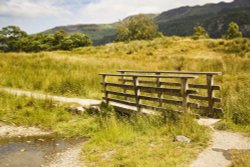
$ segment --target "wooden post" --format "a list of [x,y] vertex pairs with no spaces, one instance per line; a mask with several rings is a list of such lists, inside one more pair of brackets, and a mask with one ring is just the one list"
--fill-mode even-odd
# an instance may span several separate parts
[[182,100],[182,104],[183,108],[186,113],[188,112],[188,93],[187,95],[188,85],[187,78],[181,78],[181,90]]
[[[158,95],[159,103],[159,107],[162,107],[162,100],[163,96],[162,92],[159,92]],[[159,77],[157,77],[156,80],[156,84],[157,88],[161,88],[161,81]],[[160,72],[156,72],[155,74],[160,76],[162,74]]]
[[[123,85],[127,84],[126,83],[125,79],[127,79],[123,76],[122,75],[121,80]],[[127,93],[127,89],[125,88],[123,88],[123,93]],[[124,75],[126,73],[123,71],[121,71],[121,74]],[[129,100],[128,99],[125,95],[124,98],[125,100]]]
[[134,76],[133,77],[134,91],[136,103],[137,111],[140,112],[141,111],[140,100],[139,95],[140,97],[140,89],[138,88],[139,84],[139,82],[138,77]]
[[107,86],[106,82],[107,78],[107,76],[106,75],[102,75],[103,91],[104,93],[104,99],[106,104],[108,105],[109,103],[108,99]]
[[214,116],[214,112],[213,105],[214,105],[213,98],[213,87],[214,83],[213,76],[212,74],[207,74],[207,84],[208,88],[207,91],[207,95],[209,100],[208,103],[208,107],[209,111],[208,116],[212,116],[212,117]]

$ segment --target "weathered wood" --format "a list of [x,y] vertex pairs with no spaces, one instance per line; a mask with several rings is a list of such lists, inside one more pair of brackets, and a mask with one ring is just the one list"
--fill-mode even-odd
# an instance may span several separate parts
[[[205,112],[209,112],[210,110],[210,108],[206,106],[200,106],[199,109],[205,111]],[[213,111],[216,112],[223,112],[223,109],[219,108],[213,108]]]
[[106,75],[103,75],[102,78],[103,88],[104,96],[105,100],[104,98],[106,104],[108,105],[109,101],[108,100],[107,87],[106,82],[107,78]]
[[187,91],[188,87],[188,83],[186,78],[182,78],[181,81],[181,88],[182,102],[183,109],[186,113],[188,110],[188,95]]
[[[138,71],[133,73],[150,73],[156,75],[145,75],[125,74],[133,71],[125,70],[127,71],[121,71],[121,74],[99,74],[103,76],[102,86],[103,85],[104,99],[107,103],[111,102],[118,103],[125,105],[132,106],[138,111],[142,111],[142,109],[149,109],[161,111],[165,109],[166,110],[163,106],[163,104],[167,104],[179,106],[183,106],[183,111],[189,112],[189,108],[194,108],[206,111],[210,117],[216,112],[223,112],[223,110],[219,108],[215,108],[213,104],[217,102],[220,103],[222,99],[214,97],[214,91],[222,89],[220,88],[222,87],[214,85],[213,75],[221,75],[216,72],[191,72],[155,71],[151,72],[147,71]],[[178,75],[174,76],[160,75],[165,73],[180,74],[192,74],[207,75],[206,84],[194,84],[196,83],[188,84],[189,79],[193,79],[197,76],[188,76],[184,75],[182,76]],[[207,101],[208,105],[206,106],[199,106],[199,103],[189,102],[189,99],[193,99],[203,101]],[[107,82],[107,76],[114,77],[118,77],[118,81],[121,83],[113,83]],[[203,89],[207,90],[207,96],[194,95],[198,93],[197,89]],[[181,100],[164,99],[164,95],[181,97],[183,99]],[[167,82],[160,79],[167,78],[180,79],[179,83],[174,80],[176,82]],[[141,104],[142,99],[143,100],[159,103],[154,105]],[[152,93],[158,96],[156,97],[141,95],[141,93]],[[112,95],[119,96],[125,100],[122,100],[115,98],[108,97]],[[117,88],[121,88],[120,92],[118,91],[114,91],[111,87]],[[134,98],[135,102],[129,101],[128,98]],[[178,88],[168,88],[162,86],[172,86]],[[135,93],[126,93],[131,90]],[[139,85],[141,84],[149,85],[150,86]],[[145,78],[149,78],[151,79],[147,80]],[[143,78],[143,80],[140,79]]]
[[133,106],[137,107],[136,106],[138,105],[134,102],[132,102],[118,99],[113,98],[108,98],[108,99],[110,102],[114,102],[123,104]]
[[214,109],[213,108],[214,104],[213,97],[213,86],[214,84],[213,75],[208,74],[207,77],[207,84],[208,86],[207,95],[209,99],[208,104],[209,111],[208,115],[211,115],[213,118],[214,113]]
[[[123,85],[127,84],[126,83],[126,80],[124,76],[122,76],[121,79]],[[127,89],[125,88],[123,88],[123,92],[126,93],[127,91]],[[124,99],[127,100],[127,96],[124,96]],[[124,73],[126,72],[121,72],[122,75],[126,74]]]
[[126,93],[123,93],[111,91],[107,91],[105,92],[112,95],[123,96],[124,97],[135,98],[135,95]]
[[136,104],[137,110],[139,113],[141,109],[140,102],[140,97],[139,99],[140,94],[139,83],[138,77],[133,77],[134,91]]
[[143,108],[151,110],[159,111],[172,112],[182,113],[182,111],[178,111],[170,110],[165,108],[152,106],[144,104],[139,105]]
[[[126,85],[114,83],[106,82],[106,86],[116,87],[121,88],[126,88],[128,90],[133,90],[134,88],[134,86],[132,85]],[[103,83],[102,82],[102,84],[103,84]]]
[[135,77],[150,78],[186,78],[193,79],[198,77],[196,76],[169,76],[163,75],[159,76],[155,75],[142,75],[126,74],[114,74],[102,73],[98,75],[114,76],[121,77],[123,76],[126,77]]
[[[196,95],[190,95],[190,97],[189,95],[190,99],[194,99],[198,100],[209,101],[210,100],[209,97],[207,97]],[[213,102],[219,102],[220,103],[221,102],[221,98],[216,98],[214,97],[212,98]]]
[[155,87],[143,86],[138,86],[141,91],[141,92],[150,93],[159,93],[161,92],[162,94],[176,96],[180,97],[181,95],[181,91],[180,89],[168,88],[159,88]]
[[163,74],[165,73],[166,74],[189,74],[204,75],[208,75],[206,74],[215,75],[220,75],[223,73],[219,72],[201,72],[185,71],[155,71],[139,70],[117,70],[117,72],[121,72],[134,73],[157,73],[155,72]]
[[[157,106],[162,107],[163,103],[162,105],[163,94],[164,93],[160,92],[158,94],[158,99],[159,105]],[[157,88],[161,88],[161,83],[160,79],[162,78],[156,78],[156,84]],[[160,73],[156,73],[156,75],[160,75]]]
[[[165,86],[181,86],[181,84],[180,83],[170,82],[164,82],[160,81],[160,83],[159,81],[160,85]],[[150,81],[140,80],[139,83],[142,84],[152,84],[153,85],[157,83],[154,81]],[[126,79],[125,81],[129,83],[132,83],[134,81],[130,79]],[[121,81],[120,79],[119,81]]]

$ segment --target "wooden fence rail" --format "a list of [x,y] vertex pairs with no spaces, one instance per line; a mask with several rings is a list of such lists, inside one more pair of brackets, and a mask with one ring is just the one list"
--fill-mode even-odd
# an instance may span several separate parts
[[[107,104],[111,103],[111,105],[115,103],[136,107],[136,110],[140,112],[145,109],[165,111],[169,111],[170,109],[164,107],[165,104],[178,106],[182,107],[182,111],[188,112],[188,108],[199,108],[199,103],[193,103],[189,101],[189,96],[192,94],[196,94],[198,90],[190,89],[189,86],[189,80],[197,79],[197,76],[188,75],[184,76],[150,75],[126,74],[98,74],[102,76],[102,81],[104,97],[103,98]],[[171,85],[179,84],[180,88],[162,88],[163,83]],[[177,97],[182,100],[170,99],[164,98],[164,96],[173,97]],[[172,79],[176,81],[170,82],[171,81],[166,82],[162,82],[161,79],[167,79],[171,80]],[[146,104],[141,101],[146,100],[155,104]],[[146,86],[141,83],[152,83],[154,85]],[[109,82],[107,78],[113,78],[112,81],[116,80],[116,82]],[[114,97],[110,96],[117,96],[120,98]],[[145,78],[149,79],[151,80],[145,80]],[[151,95],[158,95],[155,97]],[[121,91],[117,91],[118,88]],[[149,96],[144,94],[150,94]]]
[[[200,72],[180,71],[152,71],[132,70],[118,70],[117,72],[121,73],[123,75],[127,74],[128,75],[134,74],[135,75],[147,74],[161,76],[168,76],[169,74],[176,75],[183,75],[181,76],[190,75],[197,75],[202,77],[206,76],[206,80],[204,84],[189,83],[186,87],[206,90],[206,96],[196,95],[193,94],[188,96],[190,99],[194,99],[200,101],[205,101],[207,102],[207,106],[200,106],[199,109],[204,111],[207,112],[207,115],[213,117],[216,112],[223,112],[222,108],[218,108],[214,107],[216,102],[217,103],[221,103],[221,99],[216,97],[214,97],[214,91],[217,90],[221,90],[221,86],[214,85],[214,76],[223,74],[220,72]],[[168,85],[166,86],[171,86],[182,87],[183,83],[173,83],[163,82],[157,81],[159,86]],[[124,84],[132,82],[132,80],[124,78],[123,76],[120,80]],[[155,82],[149,81],[141,81],[141,83],[146,84],[152,84]]]

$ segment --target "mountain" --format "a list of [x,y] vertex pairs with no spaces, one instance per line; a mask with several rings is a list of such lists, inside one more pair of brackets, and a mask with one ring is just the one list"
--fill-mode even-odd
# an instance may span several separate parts
[[[245,37],[250,37],[250,0],[235,0],[229,3],[222,2],[215,4],[206,4],[202,6],[186,6],[170,10],[162,13],[158,15],[154,14],[148,14],[148,16],[154,19],[154,21],[158,26],[160,31],[165,35],[172,36],[170,35],[187,36],[192,35],[194,26],[200,25],[205,27],[211,37],[216,38],[221,37],[227,29],[228,24],[232,21],[238,23],[242,32]],[[60,29],[62,29],[71,34],[72,33],[81,32],[86,34],[93,40],[95,45],[103,44],[111,42],[116,38],[115,27],[117,23],[110,24],[84,24],[64,26],[56,27],[45,31],[44,33],[54,33]],[[129,19],[134,16],[129,16],[123,20]]]
[[[111,42],[115,40],[116,36],[116,30],[115,32],[116,25],[118,22],[110,24],[80,24],[76,25],[60,26],[47,30],[41,33],[54,33],[57,31],[62,29],[63,30],[70,34],[76,33],[79,32],[83,33],[87,35],[93,40],[95,46],[96,45],[97,45]],[[154,18],[158,15],[156,14],[145,14],[149,17],[153,19]],[[134,16],[129,16],[122,20],[125,21],[129,19]]]
[[211,37],[217,38],[221,36],[226,30],[228,25],[232,20],[239,24],[241,30],[246,37],[250,37],[250,0],[236,0],[230,3],[221,2],[217,4],[207,4],[202,6],[198,6],[190,7],[188,6],[175,9],[164,12],[154,19],[155,23],[159,26],[159,30],[165,35],[175,35],[186,36],[191,35],[193,31],[193,27],[199,25],[204,26],[209,33]]

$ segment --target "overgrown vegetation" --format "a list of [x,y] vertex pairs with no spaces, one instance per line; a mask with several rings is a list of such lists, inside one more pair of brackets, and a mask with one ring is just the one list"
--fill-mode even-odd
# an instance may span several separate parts
[[[119,43],[109,44],[105,46],[80,48],[69,51],[46,52],[27,54],[29,53],[0,53],[0,85],[4,87],[10,87],[44,92],[59,95],[74,96],[101,99],[101,77],[96,74],[106,72],[114,72],[119,69],[158,70],[215,71],[222,71],[224,75],[215,77],[215,83],[223,88],[220,94],[215,95],[222,98],[222,107],[225,111],[223,120],[217,127],[221,129],[228,129],[245,132],[250,135],[249,115],[250,102],[247,100],[250,94],[249,84],[250,80],[249,74],[250,70],[249,43],[249,39],[218,40],[210,39],[202,39],[194,40],[190,38],[171,37],[171,38],[162,37],[149,41],[135,41],[127,43]],[[159,166],[174,166],[181,161],[185,164],[197,153],[200,144],[203,145],[205,140],[202,133],[201,138],[194,135],[203,130],[194,123],[184,123],[183,119],[176,123],[161,124],[142,119],[142,124],[137,118],[130,120],[126,118],[122,119],[113,115],[106,117],[96,117],[85,115],[83,117],[73,116],[69,114],[63,109],[54,108],[50,109],[39,107],[26,107],[26,102],[22,103],[22,109],[10,108],[20,100],[16,97],[16,103],[10,102],[6,102],[11,110],[5,107],[1,107],[1,118],[19,124],[35,125],[42,126],[68,136],[81,136],[89,134],[93,136],[85,146],[84,152],[89,153],[87,159],[90,164],[95,161],[94,165],[105,165],[112,162],[114,164],[132,166],[136,163],[143,166],[150,166],[154,162],[159,162]],[[190,145],[183,145],[170,142],[175,134],[184,134],[191,138],[195,142]],[[38,114],[40,117],[35,117],[35,110],[49,115],[44,118],[44,114]],[[61,120],[58,120],[56,113],[63,112]],[[231,50],[235,44],[239,50]],[[16,111],[12,115],[4,112]],[[167,161],[160,161],[156,157],[159,157]],[[8,98],[4,94],[2,101]],[[24,115],[27,111],[31,117]],[[153,155],[148,152],[155,152]],[[15,115],[21,118],[23,119],[18,119]],[[34,117],[36,121],[31,121]],[[181,157],[177,159],[171,157]],[[143,128],[139,128],[144,124]]]
[[131,17],[126,20],[119,22],[116,29],[117,33],[117,41],[122,41],[141,40],[150,40],[157,37],[161,36],[161,33],[158,32],[158,28],[156,24],[154,24],[153,20],[149,17],[143,14],[139,14]]
[[0,51],[7,52],[18,52],[22,51],[29,52],[50,51],[57,50],[71,50],[78,47],[91,46],[92,42],[89,37],[84,34],[80,33],[76,33],[71,35],[67,34],[66,32],[62,30],[58,31],[54,34],[39,34],[27,35],[27,33],[21,30],[19,27],[15,26],[6,26],[8,27],[3,27],[0,31]]
[[[186,116],[173,116],[176,118],[172,120],[170,114],[166,123],[161,116],[154,117],[152,116],[135,115],[127,116],[116,114],[110,107],[102,106],[101,112],[94,114],[86,111],[83,115],[73,115],[69,112],[65,110],[63,106],[58,106],[58,104],[49,100],[38,100],[26,97],[19,97],[0,92],[0,120],[9,123],[13,123],[17,125],[32,126],[36,126],[46,130],[50,130],[62,136],[73,137],[89,136],[91,137],[84,145],[83,151],[87,157],[83,160],[91,166],[114,166],[118,165],[133,166],[182,166],[188,163],[197,156],[198,152],[205,146],[209,140],[209,136],[208,129],[197,124],[192,117]],[[175,135],[186,135],[192,140],[190,144],[185,144],[173,141]]]
[[194,27],[193,39],[204,39],[209,38],[209,36],[207,32],[204,27],[200,26],[195,26],[197,27]]
[[248,167],[250,163],[250,151],[248,150],[231,150],[230,152],[232,159],[232,166],[230,167]]

